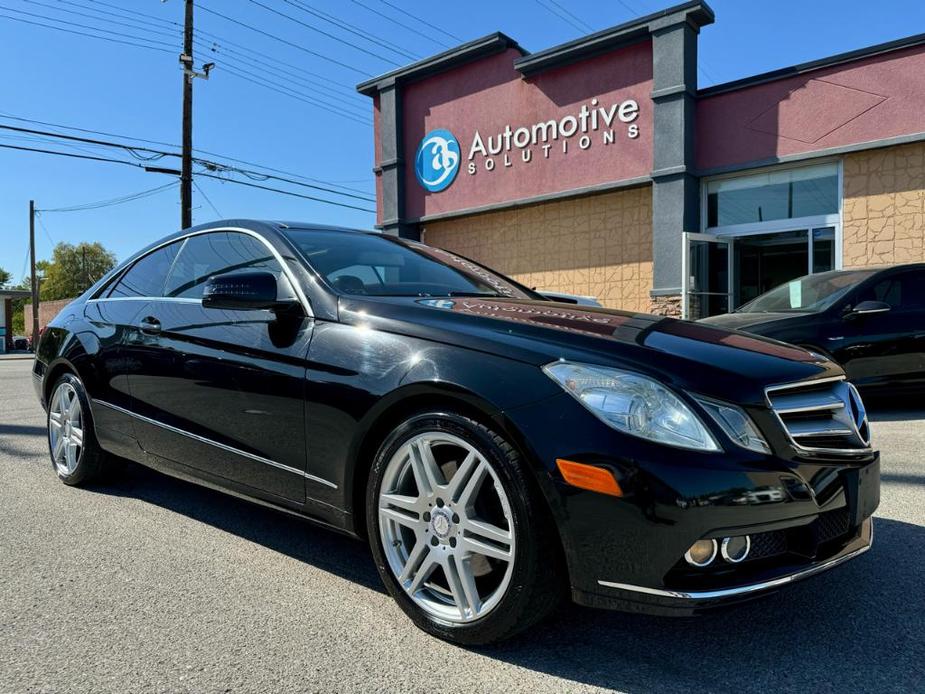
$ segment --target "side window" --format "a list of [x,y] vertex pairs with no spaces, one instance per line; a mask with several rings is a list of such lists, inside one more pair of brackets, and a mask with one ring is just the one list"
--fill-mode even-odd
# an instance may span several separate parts
[[180,248],[181,242],[174,242],[155,251],[143,257],[134,263],[131,267],[115,284],[109,293],[107,297],[161,297],[163,291],[166,278]]
[[914,310],[925,310],[925,271],[917,271],[903,274],[900,278],[902,287],[903,305],[903,309]]
[[890,305],[892,309],[913,310],[925,310],[925,272],[908,272],[891,277],[876,284],[861,293],[858,298],[858,302],[870,300],[884,302]]
[[355,264],[335,271],[329,274],[327,278],[331,282],[338,287],[338,280],[344,277],[351,277],[358,278],[365,286],[384,284],[384,280],[385,268],[368,265]]
[[283,269],[270,251],[261,241],[249,235],[236,232],[212,232],[188,238],[179,255],[167,280],[165,291],[166,297],[201,298],[206,281],[213,276],[237,271],[254,270],[268,271],[279,277]]

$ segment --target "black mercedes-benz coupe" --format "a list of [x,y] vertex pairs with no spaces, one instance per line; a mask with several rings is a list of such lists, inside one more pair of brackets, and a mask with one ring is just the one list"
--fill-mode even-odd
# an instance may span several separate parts
[[925,263],[916,263],[889,267],[832,271],[804,276],[776,287],[731,313],[703,319],[702,323],[724,328],[742,330],[799,345],[824,355],[842,366],[851,382],[867,394],[893,397],[902,392],[925,393]]
[[310,225],[233,220],[186,230],[161,240],[121,264],[62,312],[40,338],[34,369],[36,390],[48,414],[49,451],[55,472],[66,485],[89,483],[122,458],[281,509],[368,540],[383,582],[415,624],[442,638],[468,645],[494,642],[540,621],[566,595],[581,604],[663,614],[685,614],[754,597],[835,566],[869,549],[879,493],[879,455],[872,449],[864,405],[838,366],[815,353],[768,339],[668,318],[552,302],[475,262],[439,249],[378,234]]

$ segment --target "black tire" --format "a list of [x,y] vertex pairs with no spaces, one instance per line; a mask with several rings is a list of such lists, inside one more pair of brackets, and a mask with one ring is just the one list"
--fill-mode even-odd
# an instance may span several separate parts
[[[418,627],[438,638],[465,646],[487,645],[509,638],[547,617],[557,608],[565,592],[564,568],[555,527],[531,473],[517,452],[504,438],[481,423],[459,414],[430,412],[415,415],[406,420],[382,444],[373,463],[367,487],[366,506],[368,537],[379,574],[390,594]],[[403,444],[413,437],[424,432],[446,432],[473,445],[495,471],[509,501],[515,544],[512,574],[505,593],[496,606],[483,617],[463,624],[441,620],[428,613],[415,603],[398,582],[390,567],[382,546],[378,508],[379,495],[387,463]]]
[[[52,466],[61,481],[70,486],[80,486],[99,480],[113,468],[110,455],[101,448],[95,435],[89,399],[82,383],[78,377],[70,373],[65,373],[57,380],[51,389],[46,417],[48,432],[47,437]],[[55,461],[54,451],[52,447],[52,408],[56,392],[65,384],[72,387],[80,404],[83,436],[75,468],[70,472],[64,471]]]

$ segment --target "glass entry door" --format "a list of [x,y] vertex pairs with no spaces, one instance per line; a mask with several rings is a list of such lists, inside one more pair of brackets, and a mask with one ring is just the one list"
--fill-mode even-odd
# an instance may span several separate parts
[[689,320],[695,320],[717,314],[726,313],[732,310],[732,240],[701,233],[683,233],[682,269],[682,317]]
[[784,283],[803,276],[835,269],[835,229],[830,227],[738,236],[734,240],[733,287],[733,308],[738,308],[764,293]]

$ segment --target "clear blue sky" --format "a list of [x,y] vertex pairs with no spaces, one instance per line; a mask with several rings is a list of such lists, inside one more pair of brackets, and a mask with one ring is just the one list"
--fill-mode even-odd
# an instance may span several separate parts
[[[346,46],[246,0],[197,0],[196,27],[218,37],[219,53],[207,55],[199,48],[197,59],[219,63],[208,82],[196,80],[194,147],[362,191],[363,196],[372,194],[372,127],[230,75],[232,69],[260,72],[253,62],[242,62],[240,48],[263,53],[295,67],[273,66],[327,86],[319,91],[278,71],[263,73],[277,84],[324,100],[367,121],[372,111],[368,100],[352,93],[354,84],[411,59],[338,28],[281,0],[256,1],[362,47]],[[183,12],[183,0],[0,0],[0,14],[85,32],[82,28],[42,18],[49,17],[110,31],[109,38],[166,42],[165,53],[95,40],[0,17],[0,114],[173,143],[180,140],[179,28]],[[701,32],[701,87],[925,31],[925,4],[920,0],[881,0],[877,3],[836,0],[714,0],[717,22]],[[379,0],[291,0],[337,18],[406,53],[422,58],[463,40],[502,30],[530,51],[543,49],[586,33],[544,8],[552,0],[468,0],[464,2],[388,1],[441,29],[430,28]],[[57,208],[123,196],[171,182],[171,178],[120,165],[73,160],[0,148],[0,265],[20,280],[26,265],[28,199],[35,198],[38,208]],[[100,241],[120,258],[177,228],[179,221],[179,191],[174,188],[137,201],[91,211],[44,214],[37,230],[38,257],[48,257],[54,242]],[[374,215],[201,178],[198,183],[222,217],[296,219],[369,227]],[[660,0],[557,0],[582,22],[595,31],[671,5]],[[130,159],[123,151],[53,145],[0,129],[0,143]],[[199,192],[194,190],[194,222],[201,223],[219,216]],[[150,14],[166,34],[136,23],[112,6]],[[207,12],[208,8],[330,59],[318,57]],[[368,208],[372,203],[323,193],[326,197]],[[379,12],[413,29],[404,28],[369,10]],[[164,159],[161,166],[177,167],[177,159]],[[42,128],[0,118],[0,123]],[[284,186],[311,196],[311,189]]]

